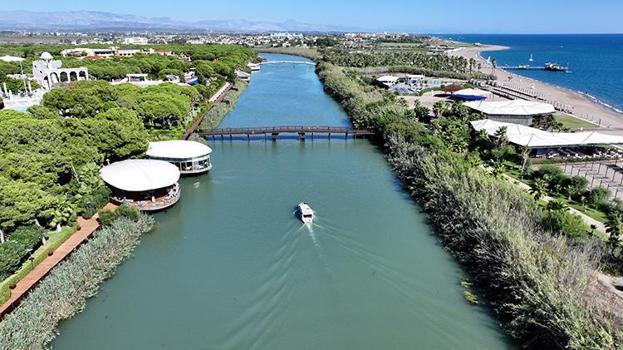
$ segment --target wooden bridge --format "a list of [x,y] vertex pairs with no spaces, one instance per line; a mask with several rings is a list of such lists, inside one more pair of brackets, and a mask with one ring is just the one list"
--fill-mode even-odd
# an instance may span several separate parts
[[314,66],[317,64],[316,63],[308,61],[299,61],[289,60],[291,61],[285,60],[281,60],[279,61],[264,61],[260,63],[261,65],[270,64],[297,64],[310,65]]
[[367,129],[356,129],[347,127],[325,126],[277,126],[273,127],[234,128],[226,128],[207,130],[200,130],[196,133],[202,137],[215,139],[219,136],[222,140],[227,135],[231,140],[235,136],[245,136],[249,140],[253,136],[262,136],[266,139],[269,135],[274,142],[280,134],[290,134],[297,135],[302,142],[309,134],[313,140],[315,135],[321,135],[326,136],[330,139],[334,134],[342,135],[346,138],[351,137],[355,138],[373,136],[377,133],[373,130]]

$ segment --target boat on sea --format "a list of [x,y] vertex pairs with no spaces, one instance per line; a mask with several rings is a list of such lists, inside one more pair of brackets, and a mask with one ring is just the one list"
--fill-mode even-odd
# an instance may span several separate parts
[[533,54],[530,54],[529,62],[533,62],[534,61]]
[[549,71],[562,72],[566,72],[568,69],[568,67],[560,65],[560,64],[548,62],[549,63],[545,63],[544,70]]
[[299,219],[304,223],[308,224],[313,222],[314,216],[314,212],[310,206],[306,203],[302,202],[297,205],[296,214]]

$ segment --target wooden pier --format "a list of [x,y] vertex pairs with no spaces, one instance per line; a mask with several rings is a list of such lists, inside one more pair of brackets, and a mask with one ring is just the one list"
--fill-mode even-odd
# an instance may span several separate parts
[[219,137],[222,141],[227,135],[231,140],[235,136],[245,136],[248,141],[254,136],[263,136],[266,140],[269,135],[272,141],[277,141],[279,135],[284,134],[298,135],[298,138],[303,142],[308,134],[313,139],[315,135],[322,135],[331,139],[331,136],[336,134],[340,135],[344,135],[344,138],[352,137],[355,138],[373,136],[377,134],[374,130],[366,129],[357,129],[346,127],[324,126],[278,126],[274,127],[235,128],[227,128],[207,130],[198,130],[197,134],[205,138],[211,138],[214,140]]
[[566,72],[568,71],[568,67],[561,67],[561,69],[552,69],[548,68],[545,66],[499,66],[498,68],[505,70],[532,70],[556,72]]

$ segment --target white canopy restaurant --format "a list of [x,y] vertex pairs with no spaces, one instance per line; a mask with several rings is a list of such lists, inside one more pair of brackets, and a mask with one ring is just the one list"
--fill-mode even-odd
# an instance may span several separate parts
[[206,145],[194,141],[176,140],[167,141],[150,142],[146,155],[149,158],[169,162],[176,166],[183,175],[204,173],[209,171],[213,168],[209,157],[213,150]]
[[167,162],[158,160],[133,159],[114,163],[101,169],[100,174],[104,182],[108,185],[112,192],[111,198],[115,203],[131,205],[142,211],[155,211],[167,208],[175,204],[180,199],[180,190],[178,182],[180,176],[180,172],[177,167]]
[[490,120],[480,120],[470,122],[475,131],[485,130],[489,136],[494,137],[497,131],[501,128],[506,128],[506,136],[510,143],[534,149],[541,148],[599,146],[623,144],[623,136],[612,135],[595,132],[560,133],[550,132],[517,124],[507,123]]
[[489,119],[501,122],[507,122],[525,125],[527,126],[533,124],[533,117],[541,115],[547,115],[555,113],[555,109],[552,105],[545,103],[521,100],[513,100],[509,101],[497,101],[493,102],[485,101],[474,101],[463,104],[471,109],[481,113]]

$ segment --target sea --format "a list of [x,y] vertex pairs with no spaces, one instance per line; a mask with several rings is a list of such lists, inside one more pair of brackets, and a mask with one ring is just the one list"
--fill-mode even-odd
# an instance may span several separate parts
[[[552,35],[464,34],[436,35],[442,38],[471,43],[491,44],[507,46],[509,50],[481,53],[484,58],[495,58],[498,66],[537,65],[543,66],[547,62],[557,63],[569,67],[569,72],[561,73],[542,71],[514,71],[514,73],[573,90],[587,95],[601,103],[619,111],[623,111],[623,34],[574,34]],[[532,55],[533,61],[529,61]]]

